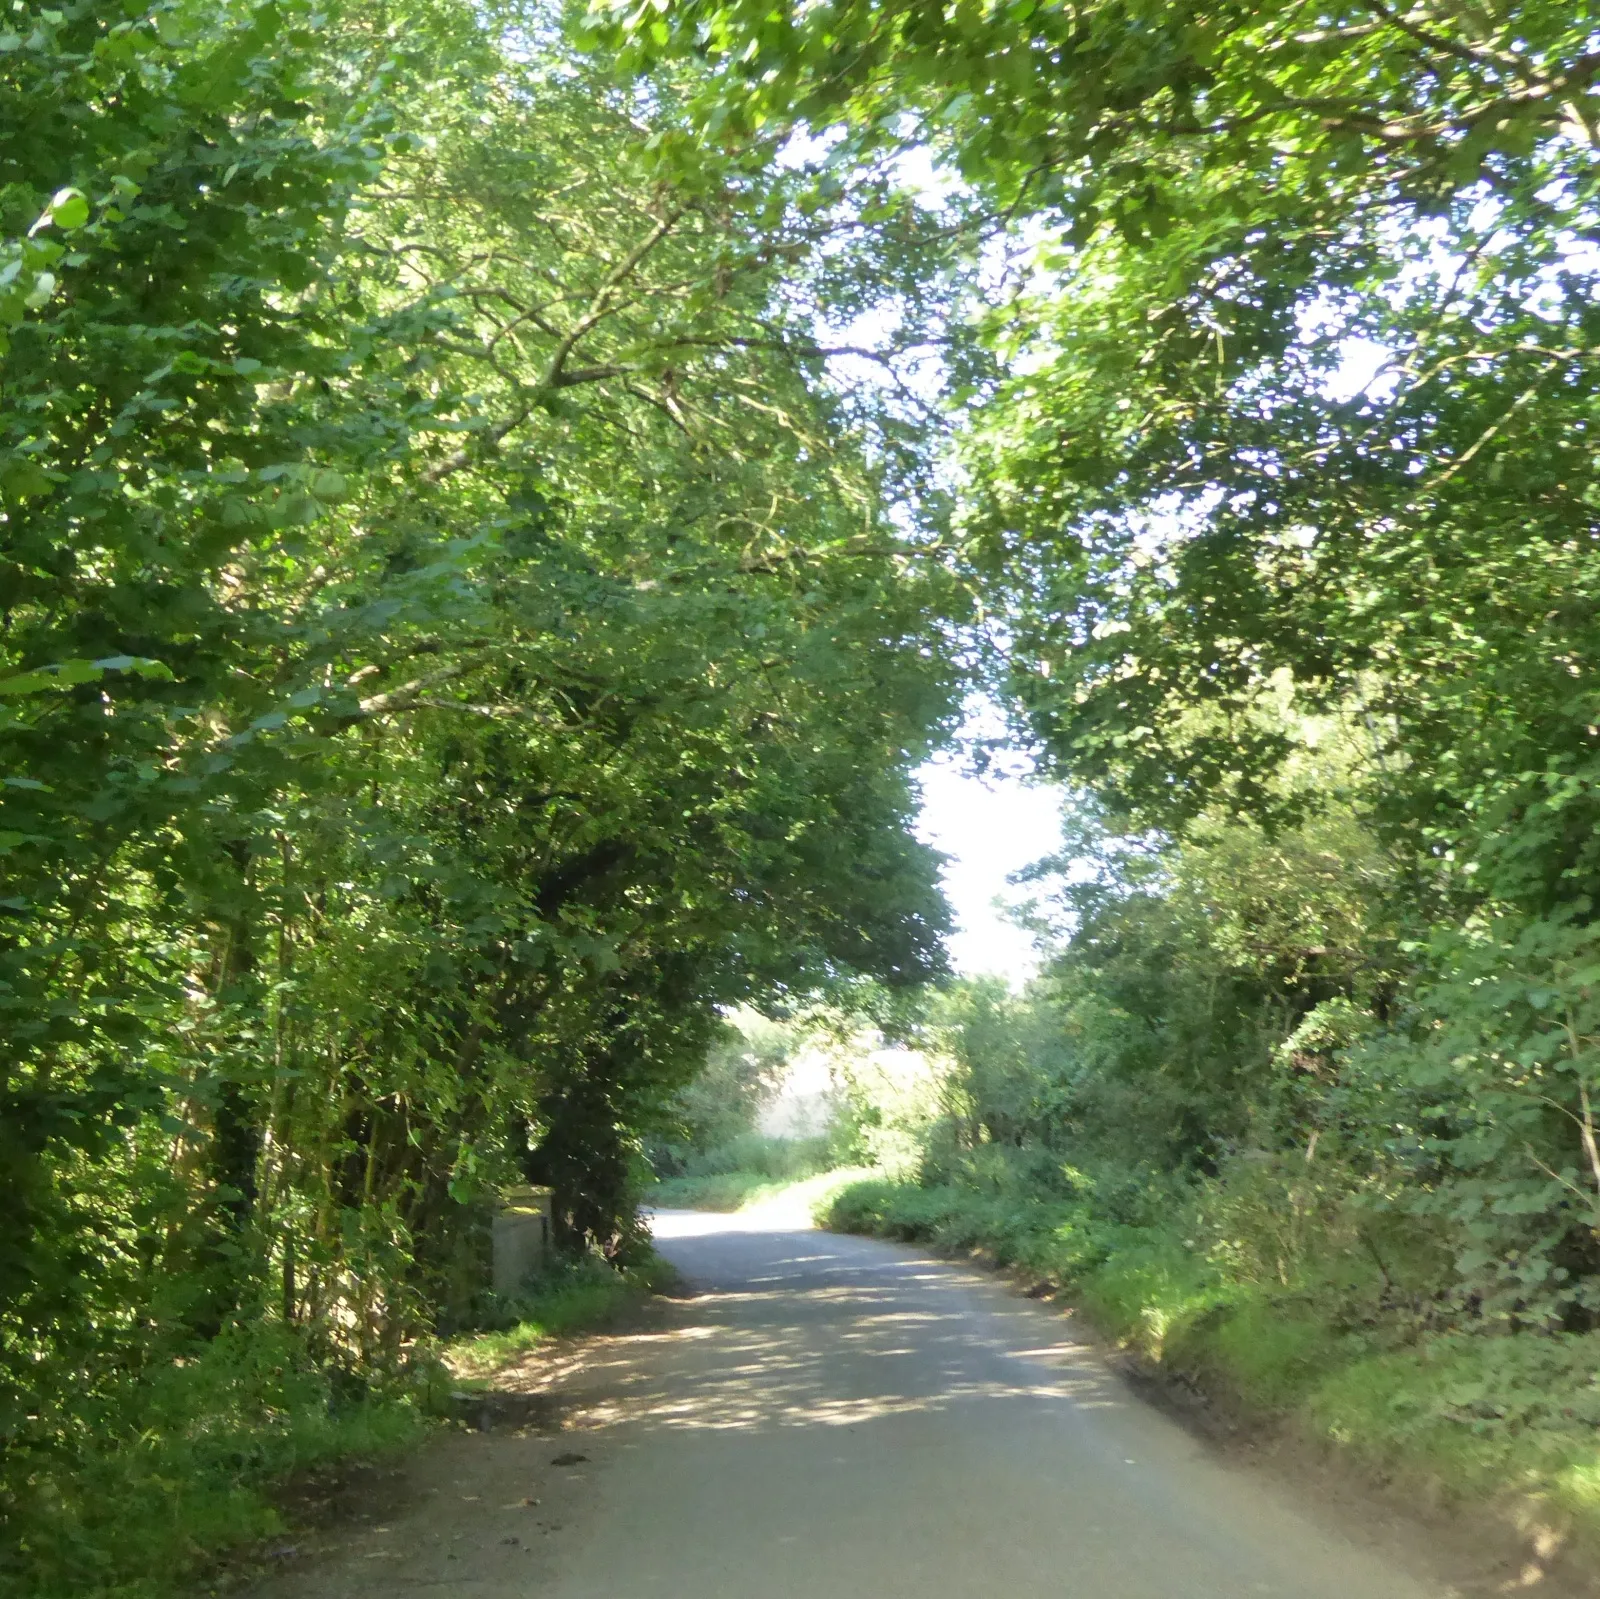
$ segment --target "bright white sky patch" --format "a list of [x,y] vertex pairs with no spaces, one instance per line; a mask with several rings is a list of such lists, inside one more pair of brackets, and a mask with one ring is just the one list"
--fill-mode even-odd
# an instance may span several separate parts
[[917,836],[949,857],[943,873],[943,885],[957,922],[949,944],[952,965],[961,976],[999,974],[1018,986],[1038,969],[1038,955],[1031,936],[1004,919],[1001,907],[1028,899],[1033,891],[1008,884],[1008,876],[1061,848],[1059,790],[1027,782],[1028,764],[1019,757],[995,766],[985,778],[975,777],[960,756],[940,755],[917,772],[924,798]]

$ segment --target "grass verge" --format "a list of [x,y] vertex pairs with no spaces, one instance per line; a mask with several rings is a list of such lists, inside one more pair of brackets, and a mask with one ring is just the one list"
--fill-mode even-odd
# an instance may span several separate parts
[[681,1176],[662,1180],[650,1188],[645,1196],[645,1203],[653,1207],[732,1212],[782,1191],[790,1185],[792,1179],[775,1179],[760,1171],[731,1171],[695,1176]]
[[387,1457],[414,1445],[428,1430],[424,1388],[414,1374],[381,1387],[360,1384],[312,1364],[298,1341],[275,1326],[233,1328],[184,1361],[146,1372],[129,1388],[85,1397],[80,1432],[71,1451],[7,1449],[0,1509],[0,1593],[20,1599],[168,1599],[223,1554],[278,1536],[284,1529],[274,1490],[291,1479],[344,1461]]
[[499,1325],[452,1340],[443,1351],[444,1364],[459,1384],[468,1388],[487,1385],[493,1374],[550,1339],[600,1331],[615,1324],[654,1294],[668,1290],[676,1279],[671,1266],[655,1256],[620,1272],[595,1261],[584,1261],[549,1274],[518,1299],[502,1301]]
[[1438,1503],[1493,1506],[1534,1546],[1549,1552],[1568,1542],[1589,1554],[1600,1551],[1600,1333],[1512,1336],[1432,1334],[1356,1316],[1346,1321],[1295,1287],[1240,1281],[1188,1245],[1176,1231],[1108,1224],[1086,1202],[1024,1203],[951,1185],[926,1188],[877,1178],[844,1186],[820,1209],[818,1220],[832,1229],[916,1241],[951,1251],[981,1251],[1002,1266],[1016,1266],[1068,1293],[1100,1333],[1169,1374],[1189,1377],[1214,1396],[1262,1418],[1280,1418],[1382,1478],[1398,1480]]
[[86,1401],[80,1445],[71,1457],[7,1449],[0,1495],[0,1596],[17,1599],[170,1599],[227,1556],[281,1538],[287,1530],[278,1502],[288,1484],[344,1465],[395,1457],[418,1445],[436,1424],[453,1387],[486,1386],[496,1370],[549,1339],[608,1327],[672,1279],[669,1266],[653,1258],[621,1274],[592,1261],[554,1271],[522,1298],[491,1302],[487,1313],[494,1326],[413,1360],[406,1372],[384,1385],[369,1385],[312,1364],[299,1340],[270,1323],[231,1329],[192,1358],[144,1376],[126,1391]]
[[646,1192],[645,1205],[657,1208],[675,1208],[731,1213],[783,1196],[794,1201],[798,1210],[829,1203],[840,1189],[873,1176],[868,1168],[849,1167],[778,1179],[757,1171],[735,1171],[695,1177],[686,1176],[662,1180]]
[[834,1170],[840,1164],[833,1143],[826,1137],[791,1139],[746,1133],[706,1150],[678,1154],[670,1175],[663,1176],[645,1195],[647,1205],[730,1212],[782,1192],[799,1182]]

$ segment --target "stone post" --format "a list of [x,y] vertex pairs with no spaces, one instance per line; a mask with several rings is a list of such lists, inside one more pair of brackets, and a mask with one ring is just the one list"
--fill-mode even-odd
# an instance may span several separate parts
[[551,1190],[543,1187],[524,1186],[502,1190],[500,1206],[492,1222],[492,1272],[494,1292],[509,1298],[521,1293],[548,1256],[551,1236]]

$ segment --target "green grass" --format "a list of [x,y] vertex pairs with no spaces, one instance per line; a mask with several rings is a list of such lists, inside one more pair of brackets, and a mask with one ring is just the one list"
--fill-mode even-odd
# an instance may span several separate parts
[[459,1381],[469,1386],[484,1383],[496,1372],[551,1339],[599,1331],[612,1325],[652,1294],[670,1287],[675,1277],[670,1267],[656,1256],[621,1272],[591,1260],[554,1272],[525,1295],[502,1303],[503,1325],[455,1339],[444,1350],[444,1362]]
[[1439,1336],[1408,1350],[1386,1352],[1352,1361],[1309,1386],[1304,1408],[1320,1432],[1376,1467],[1422,1477],[1463,1499],[1513,1494],[1571,1522],[1591,1542],[1600,1542],[1600,1333],[1554,1337],[1503,1337]]
[[653,1184],[643,1197],[649,1206],[730,1212],[787,1190],[797,1182],[823,1174],[838,1165],[835,1149],[828,1138],[783,1139],[751,1133],[734,1138],[712,1149],[696,1152],[682,1160],[681,1168]]
[[429,1426],[420,1386],[398,1381],[383,1391],[342,1382],[310,1365],[298,1343],[277,1327],[258,1325],[228,1332],[192,1358],[149,1373],[126,1390],[85,1398],[75,1448],[31,1454],[21,1447],[7,1451],[0,1590],[19,1599],[167,1599],[222,1552],[282,1533],[272,1490],[296,1475],[346,1459],[385,1457],[417,1443]]
[[732,1171],[695,1176],[682,1176],[665,1179],[652,1186],[645,1195],[645,1203],[652,1207],[731,1212],[775,1194],[790,1186],[792,1179],[775,1179],[759,1171]]
[[648,1189],[644,1202],[651,1207],[689,1209],[732,1213],[784,1195],[794,1200],[798,1209],[827,1208],[840,1188],[861,1182],[868,1174],[866,1167],[844,1167],[786,1178],[772,1178],[761,1172],[741,1171],[667,1179]]
[[286,1534],[275,1491],[296,1477],[345,1462],[393,1457],[425,1439],[453,1386],[482,1386],[501,1368],[550,1338],[570,1336],[612,1324],[673,1276],[667,1264],[653,1257],[621,1274],[592,1261],[554,1272],[525,1297],[488,1306],[494,1329],[454,1340],[444,1351],[449,1370],[434,1358],[418,1358],[409,1376],[375,1389],[315,1368],[298,1341],[270,1323],[234,1329],[193,1358],[149,1374],[123,1392],[85,1401],[78,1449],[68,1458],[57,1452],[31,1459],[19,1448],[6,1452],[0,1509],[0,1595],[18,1599],[171,1599],[223,1555]]
[[946,1250],[981,1250],[999,1264],[1019,1266],[1068,1292],[1101,1334],[1169,1370],[1185,1373],[1258,1415],[1279,1417],[1385,1476],[1398,1477],[1449,1503],[1495,1505],[1522,1526],[1543,1525],[1600,1552],[1600,1335],[1431,1335],[1357,1315],[1341,1316],[1325,1294],[1234,1278],[1170,1228],[1109,1223],[1084,1200],[1035,1203],[949,1184],[925,1188],[879,1178],[841,1188],[818,1218],[837,1230],[924,1242]]

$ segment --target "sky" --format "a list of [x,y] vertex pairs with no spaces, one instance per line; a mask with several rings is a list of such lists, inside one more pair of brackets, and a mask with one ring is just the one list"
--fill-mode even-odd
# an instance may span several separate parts
[[924,765],[917,774],[924,797],[917,836],[949,857],[942,881],[957,924],[948,946],[952,965],[961,976],[999,974],[1018,986],[1038,968],[1032,937],[1005,921],[995,900],[1013,903],[1029,897],[1029,890],[1008,885],[1007,877],[1060,847],[1060,798],[1055,788],[1026,781],[1029,768],[1022,757],[1013,757],[983,778],[976,777],[959,755],[942,755]]

